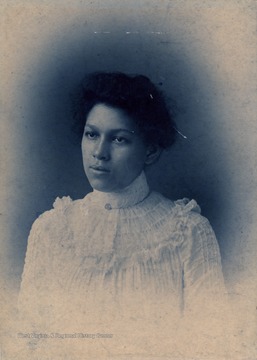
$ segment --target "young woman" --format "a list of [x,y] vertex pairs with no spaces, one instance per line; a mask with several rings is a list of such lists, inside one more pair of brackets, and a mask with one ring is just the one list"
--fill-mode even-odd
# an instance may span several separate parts
[[178,132],[160,91],[144,76],[130,76],[120,73],[92,73],[84,80],[76,112],[76,118],[82,137],[81,145],[85,172],[93,191],[80,200],[73,201],[70,197],[57,198],[52,209],[41,215],[33,225],[29,238],[19,302],[22,315],[28,324],[34,325],[38,331],[81,332],[123,334],[127,332],[135,334],[135,338],[143,334],[156,336],[161,329],[167,340],[171,341],[171,327],[177,332],[181,318],[205,319],[217,309],[217,302],[222,298],[224,291],[219,249],[214,233],[207,219],[200,215],[200,209],[195,201],[182,200],[172,201],[149,189],[144,171],[145,167],[157,161],[162,151],[172,145]]

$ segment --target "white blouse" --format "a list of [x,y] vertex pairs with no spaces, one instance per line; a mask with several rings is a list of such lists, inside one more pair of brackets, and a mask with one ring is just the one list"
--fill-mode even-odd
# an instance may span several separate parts
[[122,324],[135,323],[138,331],[143,327],[154,327],[164,320],[175,325],[180,317],[200,310],[204,314],[204,307],[215,298],[220,299],[224,293],[224,289],[219,248],[213,231],[207,219],[200,215],[200,208],[194,200],[188,201],[187,199],[172,201],[155,192],[150,192],[144,172],[134,182],[120,192],[114,193],[105,193],[94,190],[83,199],[72,201],[70,197],[56,198],[53,209],[42,214],[33,224],[29,237],[20,293],[19,304],[21,314],[30,324],[36,325],[38,329],[58,329],[62,332],[67,329],[75,331],[85,329],[114,331]]

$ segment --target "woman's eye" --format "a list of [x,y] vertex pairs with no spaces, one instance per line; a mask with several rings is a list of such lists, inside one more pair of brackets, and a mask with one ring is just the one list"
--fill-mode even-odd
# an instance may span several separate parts
[[94,132],[90,131],[86,131],[85,134],[85,135],[88,139],[93,140],[97,138],[97,134]]
[[117,144],[122,144],[128,142],[126,141],[128,140],[123,137],[117,137],[117,136],[113,138],[113,142]]

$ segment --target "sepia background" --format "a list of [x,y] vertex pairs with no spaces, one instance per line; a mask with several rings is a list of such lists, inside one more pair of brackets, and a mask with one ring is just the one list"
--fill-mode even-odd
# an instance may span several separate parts
[[56,196],[70,195],[74,199],[84,197],[90,189],[83,171],[80,147],[71,131],[72,121],[71,97],[85,73],[98,70],[146,74],[167,94],[169,104],[176,116],[177,127],[188,139],[180,137],[177,142],[169,151],[164,153],[159,163],[147,170],[149,182],[152,187],[172,199],[186,197],[196,199],[215,230],[220,245],[225,279],[230,293],[240,297],[245,304],[244,321],[255,326],[256,286],[257,145],[256,96],[257,49],[256,44],[256,1],[250,1],[145,0],[117,1],[48,1],[0,1],[1,12],[1,186],[1,273],[3,277],[3,288],[18,291],[29,231],[34,220],[44,211],[51,208]]

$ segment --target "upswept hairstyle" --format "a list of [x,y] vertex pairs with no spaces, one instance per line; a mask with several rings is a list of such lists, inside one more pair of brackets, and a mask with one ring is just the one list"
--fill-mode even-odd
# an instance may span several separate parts
[[89,113],[96,104],[102,104],[123,110],[137,125],[145,142],[152,145],[157,145],[164,149],[170,147],[175,140],[177,134],[174,120],[167,107],[163,94],[146,76],[140,75],[128,75],[121,73],[95,72],[86,76],[82,82],[80,87],[79,94],[76,98],[74,109],[74,121],[75,119],[74,130],[82,137],[87,117]]

